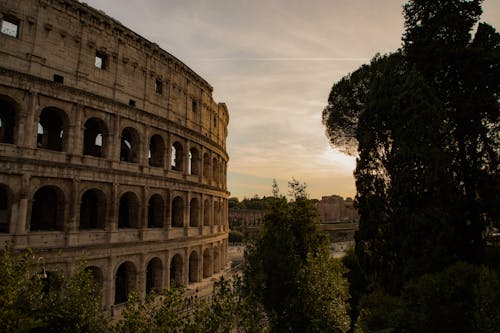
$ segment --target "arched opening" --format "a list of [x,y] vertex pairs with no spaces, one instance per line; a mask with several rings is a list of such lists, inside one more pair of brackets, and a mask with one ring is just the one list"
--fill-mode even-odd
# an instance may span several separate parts
[[216,246],[213,251],[214,252],[213,267],[213,271],[214,273],[218,273],[220,268],[219,265],[219,248],[220,247]]
[[208,199],[206,199],[204,203],[204,226],[209,226],[210,224],[210,209],[211,211],[210,203]]
[[210,253],[209,249],[208,248],[204,250],[203,255],[203,278],[207,278],[211,276],[211,267],[212,265]]
[[171,261],[170,268],[170,276],[171,284],[169,284],[173,287],[177,286],[181,286],[183,283],[183,262],[182,258],[179,254],[175,254]]
[[64,136],[68,134],[65,129],[67,122],[65,113],[61,110],[51,107],[47,108],[43,109],[40,115],[38,127],[37,143],[37,147],[50,150],[59,151],[63,151]]
[[104,144],[105,126],[103,121],[97,118],[90,118],[85,122],[84,129],[83,150],[83,154],[98,157],[104,157]]
[[115,279],[115,304],[121,304],[127,302],[129,296],[131,292],[135,289],[136,285],[136,270],[135,265],[131,262],[125,262],[119,266],[116,272]]
[[84,269],[88,272],[89,272],[95,284],[95,290],[98,294],[99,293],[101,292],[104,284],[104,280],[102,271],[99,267],[93,266],[89,266]]
[[189,164],[190,162],[189,169],[189,173],[192,175],[199,175],[199,167],[200,163],[199,158],[199,154],[197,149],[193,147],[193,148],[190,149],[189,156]]
[[159,228],[163,227],[164,206],[164,202],[162,197],[158,194],[153,194],[149,200],[148,207],[148,228]]
[[164,163],[164,153],[165,149],[164,142],[161,136],[159,135],[153,135],[150,140],[149,149],[149,165],[155,167],[163,167]]
[[12,104],[4,100],[0,100],[0,143],[10,143],[10,144],[14,143],[14,133],[16,113],[14,108]]
[[182,144],[177,141],[172,145],[172,157],[171,166],[172,170],[179,171],[183,171],[183,167],[184,153]]
[[192,251],[189,257],[189,282],[191,283],[199,281],[198,266],[199,268],[199,260],[198,255],[196,251]]
[[0,185],[0,233],[9,233],[10,210],[9,208],[11,203],[10,197],[8,189],[2,185]]
[[183,227],[184,225],[184,203],[183,199],[179,196],[178,196],[176,197],[175,197],[172,203],[172,217],[171,219],[172,227]]
[[162,287],[162,264],[160,258],[154,258],[149,261],[147,266],[146,273],[146,294],[149,294],[154,291],[156,293],[160,292]]
[[119,204],[119,213],[118,228],[139,228],[139,223],[138,214],[139,208],[138,199],[136,195],[132,192],[127,192],[121,196]]
[[200,212],[199,206],[199,202],[197,198],[192,198],[190,202],[190,224],[189,222],[190,227],[198,227],[199,225],[199,210]]
[[137,163],[138,161],[140,141],[136,130],[130,127],[126,127],[128,128],[123,129],[121,136],[120,160],[121,161],[132,163]]
[[210,178],[210,158],[207,152],[203,156],[203,177],[207,180],[211,179]]
[[95,189],[90,189],[85,192],[82,196],[80,204],[80,220],[79,229],[104,229],[105,212],[106,202],[106,198],[103,192],[99,190]]
[[30,230],[32,231],[45,230],[43,231],[63,230],[64,224],[64,196],[61,190],[55,187],[49,186],[44,186],[36,191],[33,197],[30,226]]

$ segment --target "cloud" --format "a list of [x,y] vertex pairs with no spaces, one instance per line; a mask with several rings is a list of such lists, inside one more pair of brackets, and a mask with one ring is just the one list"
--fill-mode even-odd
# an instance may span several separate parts
[[[402,6],[407,0],[312,0],[308,1],[290,0],[168,0],[128,0],[87,0],[91,6],[101,9],[147,39],[153,41],[188,65],[214,87],[214,99],[227,104],[230,112],[228,150],[230,155],[228,183],[230,191],[237,196],[270,193],[272,178],[278,178],[282,187],[293,177],[309,184],[309,192],[315,197],[332,194],[353,196],[355,192],[353,175],[355,160],[335,151],[329,146],[321,120],[321,113],[326,103],[332,84],[370,60],[377,52],[384,53],[400,48],[403,28]],[[500,22],[500,6],[497,0],[486,0],[484,4],[485,15],[492,24]]]

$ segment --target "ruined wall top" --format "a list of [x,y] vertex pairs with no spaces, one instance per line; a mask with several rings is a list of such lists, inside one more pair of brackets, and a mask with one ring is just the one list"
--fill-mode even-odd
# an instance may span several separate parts
[[216,103],[212,97],[213,87],[181,61],[155,43],[151,42],[104,13],[76,0],[0,0],[0,15],[2,20],[12,24],[16,29],[15,33],[10,35],[3,33],[0,42],[0,59],[3,67],[87,91],[167,118],[215,140],[224,146],[229,118],[228,110],[224,103]]

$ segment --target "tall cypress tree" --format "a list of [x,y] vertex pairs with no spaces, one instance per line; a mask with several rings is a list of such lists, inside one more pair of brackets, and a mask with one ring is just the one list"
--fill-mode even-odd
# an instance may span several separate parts
[[473,40],[469,35],[481,12],[480,1],[450,0],[412,0],[404,7],[405,19],[404,48],[393,54],[374,58],[370,65],[365,65],[333,86],[328,104],[323,113],[323,121],[332,144],[349,152],[357,148],[359,154],[355,173],[357,190],[356,200],[360,216],[360,226],[356,238],[356,252],[366,279],[389,292],[397,294],[403,283],[424,273],[438,271],[458,260],[480,261],[483,253],[485,226],[499,220],[495,205],[498,201],[498,177],[499,111],[498,98],[500,78],[499,72],[499,36],[491,26],[480,24]]

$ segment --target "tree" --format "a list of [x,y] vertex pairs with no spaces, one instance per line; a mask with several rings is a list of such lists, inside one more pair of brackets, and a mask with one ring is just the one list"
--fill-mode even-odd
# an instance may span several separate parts
[[499,91],[499,35],[488,25],[480,24],[473,40],[470,39],[470,31],[479,18],[481,1],[449,0],[445,1],[415,0],[404,6],[406,20],[403,49],[386,56],[376,56],[369,65],[365,65],[333,86],[328,105],[323,112],[323,121],[332,144],[352,153],[357,147],[358,159],[355,173],[357,190],[356,202],[360,215],[359,231],[356,235],[356,254],[365,277],[372,285],[372,289],[380,288],[395,295],[399,294],[404,283],[425,273],[436,272],[459,260],[479,262],[483,259],[484,240],[482,236],[486,226],[498,220],[498,212],[493,202],[498,202],[498,178],[499,108],[497,98]]
[[318,230],[316,209],[307,196],[305,185],[293,180],[289,184],[292,201],[289,203],[284,196],[275,195],[270,203],[271,208],[264,218],[264,228],[261,237],[254,244],[248,244],[244,269],[244,282],[247,293],[255,296],[265,309],[273,331],[288,332],[303,332],[325,330],[344,332],[349,328],[349,318],[347,314],[347,301],[348,297],[347,284],[343,277],[344,269],[341,264],[330,257],[328,250],[328,238]]
[[48,278],[32,250],[18,255],[13,254],[10,247],[5,247],[0,265],[0,320],[3,332],[106,332],[110,329],[109,319],[102,310],[102,300],[90,272],[80,268],[69,278],[65,278],[62,272],[53,272]]

